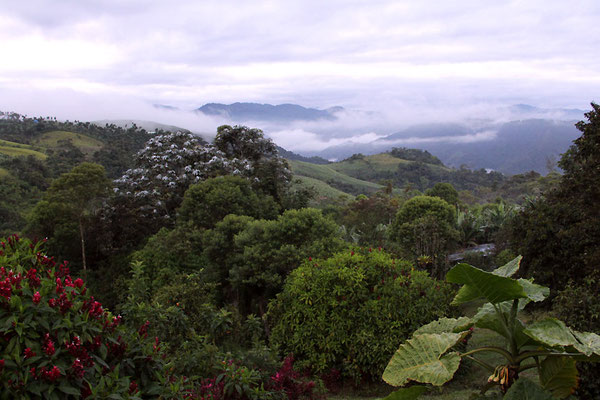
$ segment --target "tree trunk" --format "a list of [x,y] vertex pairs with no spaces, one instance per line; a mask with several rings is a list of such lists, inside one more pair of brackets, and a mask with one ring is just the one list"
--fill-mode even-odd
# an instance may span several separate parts
[[86,276],[87,278],[87,270],[85,252],[85,243],[84,236],[83,223],[81,218],[79,218],[79,227],[81,244],[82,258],[82,264],[85,278]]

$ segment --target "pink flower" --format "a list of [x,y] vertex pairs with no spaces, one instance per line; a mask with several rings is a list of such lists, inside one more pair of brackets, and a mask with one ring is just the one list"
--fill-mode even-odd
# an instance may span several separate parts
[[39,304],[41,300],[41,296],[38,290],[33,296],[32,299],[33,303],[37,305],[38,304]]

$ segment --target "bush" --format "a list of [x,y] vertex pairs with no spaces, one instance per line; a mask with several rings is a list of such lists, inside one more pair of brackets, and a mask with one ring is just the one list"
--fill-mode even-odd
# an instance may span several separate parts
[[406,337],[419,326],[449,313],[452,290],[448,285],[430,278],[425,272],[413,270],[408,262],[395,260],[380,250],[355,250],[351,252],[339,253],[328,259],[315,261],[310,259],[291,273],[285,283],[283,291],[270,304],[268,317],[272,324],[271,343],[279,348],[283,354],[293,353],[300,367],[310,367],[313,373],[322,374],[337,368],[345,377],[351,377],[357,382],[362,378],[378,380],[392,354]]
[[[597,297],[600,292],[600,271],[596,271],[586,278],[581,284],[575,284],[572,280],[564,290],[560,292],[554,301],[553,308],[558,318],[563,320],[569,326],[580,331],[588,331],[600,333],[600,304]],[[600,371],[597,364],[585,363],[581,363],[577,365],[579,370],[581,379],[577,394],[583,399],[600,398]]]
[[166,387],[165,366],[158,341],[147,338],[146,327],[131,331],[120,325],[121,317],[110,314],[88,292],[83,280],[72,278],[65,263],[59,265],[40,251],[41,242],[33,243],[13,235],[6,240],[0,239],[0,373],[0,386],[2,390],[2,398],[20,398],[41,397],[53,399],[118,396],[122,398],[158,396]]

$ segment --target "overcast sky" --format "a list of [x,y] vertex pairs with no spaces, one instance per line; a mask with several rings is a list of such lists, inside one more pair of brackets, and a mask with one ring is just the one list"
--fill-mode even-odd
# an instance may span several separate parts
[[455,1],[326,1],[273,1],[185,0],[163,1],[119,0],[4,1],[0,9],[0,110],[15,111],[32,115],[53,115],[68,119],[153,118],[152,103],[173,105],[188,110],[209,102],[249,101],[276,104],[286,102],[320,108],[339,105],[351,109],[403,115],[419,112],[434,116],[440,109],[450,115],[461,110],[481,110],[487,105],[526,103],[546,107],[569,107],[588,108],[589,101],[600,101],[600,0]]

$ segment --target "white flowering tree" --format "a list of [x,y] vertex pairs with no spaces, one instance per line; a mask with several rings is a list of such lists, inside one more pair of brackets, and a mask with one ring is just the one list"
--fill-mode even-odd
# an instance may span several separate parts
[[122,231],[129,239],[133,235],[144,237],[155,232],[162,226],[172,226],[176,215],[176,209],[180,206],[186,191],[191,185],[212,177],[223,175],[234,175],[243,177],[249,180],[255,190],[272,196],[277,202],[282,203],[291,180],[291,175],[286,161],[278,156],[276,148],[271,140],[264,138],[262,131],[245,127],[234,127],[224,126],[218,128],[218,133],[213,144],[208,144],[199,137],[187,132],[180,132],[158,135],[148,141],[145,147],[136,155],[135,166],[114,182],[115,197],[110,210],[106,210],[107,219],[113,226],[109,228],[118,238]]

